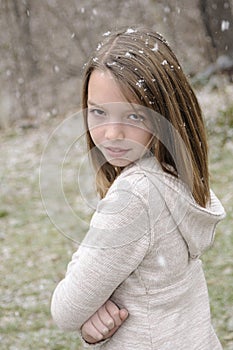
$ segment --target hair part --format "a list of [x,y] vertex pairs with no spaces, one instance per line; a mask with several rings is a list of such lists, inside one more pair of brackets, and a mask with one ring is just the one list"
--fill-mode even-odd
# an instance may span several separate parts
[[115,179],[121,172],[123,168],[113,166],[105,160],[103,155],[95,146],[88,130],[87,117],[88,84],[92,72],[96,69],[110,72],[118,84],[121,90],[129,101],[132,101],[132,96],[137,103],[146,107],[160,115],[166,122],[164,127],[164,123],[160,123],[159,118],[152,118],[155,127],[157,142],[153,152],[165,172],[169,173],[176,177],[180,177],[189,187],[196,202],[204,208],[210,198],[207,143],[205,128],[200,107],[196,97],[175,55],[167,43],[161,35],[144,28],[127,28],[111,34],[104,38],[103,42],[99,45],[87,64],[85,68],[83,79],[82,102],[86,132],[88,151],[91,151],[91,160],[96,171],[96,185],[98,193],[103,197]]

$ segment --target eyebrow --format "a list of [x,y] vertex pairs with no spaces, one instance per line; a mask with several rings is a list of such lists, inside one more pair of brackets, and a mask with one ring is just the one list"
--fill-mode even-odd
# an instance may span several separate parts
[[88,105],[97,106],[101,107],[100,106],[100,105],[96,103],[89,100],[87,102]]
[[[139,106],[141,105],[139,105],[132,103],[129,102],[130,105],[133,105],[133,108],[131,108],[135,111],[137,112],[135,113],[143,113],[141,114],[145,115],[145,113],[144,109]],[[108,103],[106,103],[102,105],[100,104],[98,104],[90,100],[88,100],[87,103],[89,105],[100,108],[104,108],[104,105],[106,104],[108,105]],[[131,110],[126,111],[129,112],[131,112]],[[136,105],[136,107],[134,106]]]
[[119,104],[126,103],[124,104],[135,106],[135,105],[138,107],[133,107],[133,108],[138,110],[138,111],[142,109],[140,107],[142,106],[133,103],[127,102],[111,102],[100,104],[94,102],[90,100],[88,100],[87,103],[89,105],[97,106],[102,107],[100,106],[108,105],[112,103],[114,104],[121,103]]

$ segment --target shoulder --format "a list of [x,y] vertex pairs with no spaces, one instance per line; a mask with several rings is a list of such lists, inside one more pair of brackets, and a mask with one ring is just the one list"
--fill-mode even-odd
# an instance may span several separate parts
[[163,175],[163,171],[156,158],[151,156],[152,157],[146,157],[141,159],[125,168],[122,172],[116,179],[109,190],[108,195],[110,195],[115,192],[124,191],[130,193],[135,196],[139,196],[141,198],[147,198],[151,189],[151,178],[159,178]]
[[[111,227],[127,226],[130,224],[134,223],[140,219],[141,223],[149,220],[150,205],[151,189],[151,184],[148,175],[148,171],[145,167],[145,161],[141,162],[137,162],[124,169],[121,174],[117,177],[104,198],[100,200],[92,219],[91,224],[95,223],[95,226],[102,227]],[[148,166],[151,170],[151,165]]]
[[126,168],[122,172],[113,183],[106,195],[99,203],[93,217],[92,224],[95,223],[95,226],[102,227],[121,227],[130,226],[137,230],[144,223],[147,225],[151,225],[151,220],[159,216],[164,209],[165,205],[164,196],[164,185],[162,179],[163,173],[164,173],[154,156],[149,159],[142,159]]
[[142,237],[147,236],[146,241],[150,235],[150,217],[149,200],[150,188],[148,179],[144,171],[136,164],[132,164],[132,166],[128,167],[119,175],[110,188],[105,197],[101,200],[99,202],[90,224],[90,229],[87,240],[84,241],[99,247],[121,247],[133,242],[139,241]]
[[129,218],[132,215],[138,215],[142,210],[147,212],[147,207],[149,192],[149,183],[147,177],[142,173],[138,173],[134,172],[130,174],[128,173],[121,174],[114,182],[103,199],[99,201],[96,211],[96,213],[108,215],[113,215],[119,219],[121,217]]

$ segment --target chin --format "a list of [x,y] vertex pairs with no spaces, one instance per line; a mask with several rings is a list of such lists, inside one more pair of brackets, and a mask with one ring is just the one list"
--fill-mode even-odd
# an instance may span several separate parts
[[134,161],[132,161],[128,159],[122,159],[118,158],[120,159],[108,159],[108,163],[109,163],[114,166],[121,167],[125,167],[132,163]]

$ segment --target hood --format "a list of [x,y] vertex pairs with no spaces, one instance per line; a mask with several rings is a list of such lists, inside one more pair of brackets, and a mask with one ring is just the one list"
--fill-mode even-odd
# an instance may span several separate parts
[[[226,216],[225,211],[222,205],[219,200],[216,196],[213,191],[210,192],[211,196],[209,205],[205,208],[200,206],[193,200],[187,200],[187,196],[179,196],[186,200],[183,207],[179,197],[179,205],[176,209],[180,212],[178,216],[175,209],[176,215],[173,214],[178,228],[181,234],[187,245],[189,252],[191,258],[196,258],[203,254],[208,248],[212,246],[214,240],[216,225]],[[178,217],[178,222],[176,221]]]
[[[171,224],[170,230],[177,229],[178,229],[187,245],[189,252],[191,258],[196,258],[203,254],[213,243],[217,223],[225,217],[225,211],[221,203],[212,190],[210,192],[210,201],[206,208],[204,208],[197,204],[189,190],[183,182],[171,175],[164,172],[155,157],[148,156],[143,158],[137,162],[136,166],[139,172],[143,172],[150,180],[151,184],[156,185],[156,186],[164,200],[165,204],[171,215],[170,225]],[[129,166],[125,172],[127,174],[133,172],[135,174],[136,170],[134,166]]]

